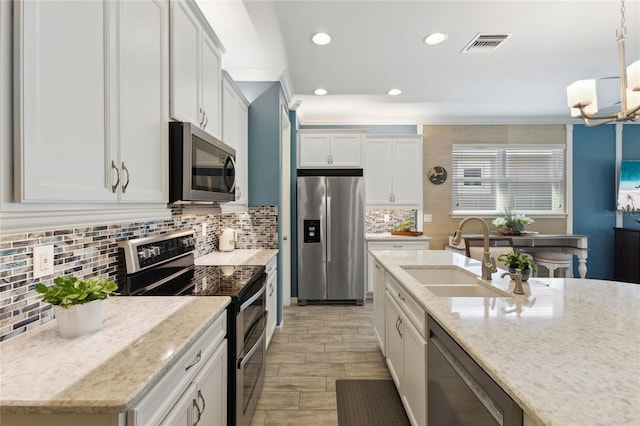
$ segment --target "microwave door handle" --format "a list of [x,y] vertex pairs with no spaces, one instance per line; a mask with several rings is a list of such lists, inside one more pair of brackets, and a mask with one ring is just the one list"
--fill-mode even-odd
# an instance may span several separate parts
[[[225,184],[229,187],[230,187],[229,191],[230,193],[234,192],[236,186],[236,182],[235,171],[233,181],[231,185],[227,182],[227,177],[226,172],[224,176]],[[228,156],[226,161],[225,162],[224,171],[225,169],[225,172],[230,161],[233,166],[234,172],[236,168],[236,163],[232,156]]]

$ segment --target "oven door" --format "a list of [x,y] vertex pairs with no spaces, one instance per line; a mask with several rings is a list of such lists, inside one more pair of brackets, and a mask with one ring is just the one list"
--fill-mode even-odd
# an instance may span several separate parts
[[267,313],[265,309],[265,293],[262,289],[248,304],[242,306],[246,307],[238,313],[236,336],[238,346],[243,346],[238,351],[238,358],[236,362],[236,425],[249,425],[257,402],[264,379],[265,373],[266,341],[265,343]]

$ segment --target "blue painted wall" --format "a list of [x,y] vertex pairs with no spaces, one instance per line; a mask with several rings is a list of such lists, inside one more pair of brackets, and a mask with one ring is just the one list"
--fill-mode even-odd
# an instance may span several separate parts
[[[249,206],[278,206],[279,212],[282,207],[281,198],[281,114],[286,106],[286,101],[279,82],[239,82],[238,86],[250,103],[248,114],[248,130],[249,194]],[[279,325],[282,320],[282,274],[278,274],[277,291],[278,306],[277,319]],[[283,233],[281,221],[278,221],[278,236],[279,242]],[[278,255],[277,264],[278,270],[283,271],[282,257]]]
[[[574,233],[589,236],[589,253],[587,261],[587,278],[612,280],[614,275],[614,238],[613,229],[616,225],[617,177],[616,178],[615,126],[611,125],[589,128],[583,125],[573,125],[573,177]],[[640,126],[627,124],[623,128],[623,159],[640,159]],[[634,227],[632,218],[624,217],[625,226]],[[577,268],[574,267],[574,275],[577,276]]]

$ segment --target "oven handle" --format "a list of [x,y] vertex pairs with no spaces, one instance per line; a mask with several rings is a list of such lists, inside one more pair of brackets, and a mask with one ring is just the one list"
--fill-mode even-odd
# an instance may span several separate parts
[[[266,280],[264,280],[261,289],[249,299],[243,303],[240,307],[240,308],[239,312],[243,312],[249,306],[265,292],[266,286]],[[261,277],[262,280],[265,277]]]
[[[247,354],[238,360],[237,368],[241,370],[244,366],[251,358],[255,352],[259,347],[264,339],[266,332],[266,328],[264,328],[257,342],[256,343]],[[265,318],[267,314],[265,311]]]
[[185,268],[161,280],[156,282],[153,284],[140,289],[131,295],[136,295],[143,292],[147,292],[156,288],[173,279],[185,274],[194,269],[193,265]]

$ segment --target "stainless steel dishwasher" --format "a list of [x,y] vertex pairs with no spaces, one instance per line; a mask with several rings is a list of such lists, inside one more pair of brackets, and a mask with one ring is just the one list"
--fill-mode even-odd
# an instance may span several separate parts
[[428,381],[428,421],[429,425],[466,426],[483,426],[492,425],[521,426],[523,422],[523,411],[449,335],[432,317],[428,315],[427,322],[429,340],[428,341],[427,373]]

